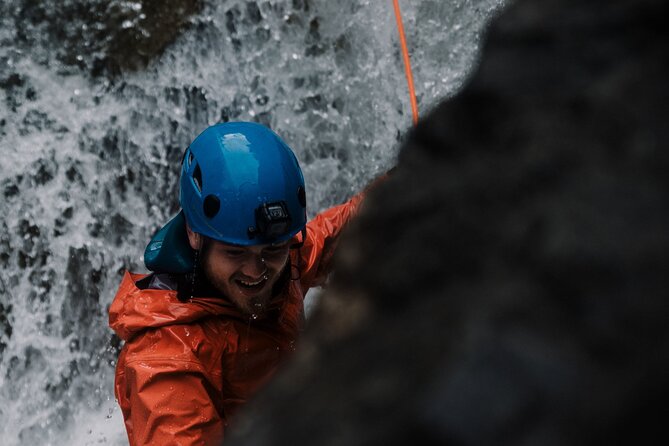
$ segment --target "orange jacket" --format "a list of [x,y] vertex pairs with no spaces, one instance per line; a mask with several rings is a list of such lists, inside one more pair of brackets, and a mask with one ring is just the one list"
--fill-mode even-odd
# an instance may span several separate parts
[[284,357],[293,351],[303,317],[303,298],[309,288],[323,284],[329,271],[333,252],[340,231],[355,211],[361,199],[359,194],[346,203],[323,212],[308,223],[306,241],[300,249],[291,251],[291,263],[300,267],[299,280],[289,280],[282,292],[272,301],[278,305],[275,315],[258,321],[242,314],[225,299],[213,297],[196,297],[187,302],[179,301],[175,290],[139,289],[135,283],[145,276],[126,273],[109,311],[109,326],[126,342],[118,358],[115,382],[115,393],[124,417],[130,445],[218,445],[222,440],[227,421],[274,373]]

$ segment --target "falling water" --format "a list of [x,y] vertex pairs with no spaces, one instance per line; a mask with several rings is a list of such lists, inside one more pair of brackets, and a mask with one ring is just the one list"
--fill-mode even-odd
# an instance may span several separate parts
[[[176,190],[180,157],[187,144],[208,125],[223,120],[253,120],[269,125],[294,148],[304,169],[310,214],[344,199],[392,165],[400,141],[411,124],[409,102],[391,0],[338,0],[206,1],[181,17],[186,26],[167,30],[178,34],[160,55],[117,71],[98,66],[115,37],[146,36],[156,32],[143,8],[150,2],[64,0],[39,2],[0,0],[0,274],[0,436],[4,445],[126,444],[121,415],[113,399],[113,372],[119,343],[107,327],[107,310],[124,269],[144,271],[141,255],[149,236],[178,209]],[[481,29],[503,0],[409,0],[401,2],[421,114],[458,89],[474,64]],[[111,11],[120,14],[117,28],[103,26]],[[86,14],[98,14],[98,19],[90,21]],[[126,38],[125,52],[133,43]]]

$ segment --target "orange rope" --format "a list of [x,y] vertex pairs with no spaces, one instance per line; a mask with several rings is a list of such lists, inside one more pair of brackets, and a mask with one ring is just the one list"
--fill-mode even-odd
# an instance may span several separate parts
[[414,125],[416,125],[418,121],[418,110],[412,73],[409,55],[400,11],[399,0],[393,0],[394,7],[397,24],[403,55],[404,64],[406,77],[407,79],[411,104]]

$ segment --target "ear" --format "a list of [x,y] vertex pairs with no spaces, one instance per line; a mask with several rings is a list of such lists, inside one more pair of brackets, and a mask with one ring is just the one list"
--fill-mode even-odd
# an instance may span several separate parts
[[194,232],[186,222],[186,229],[189,241],[189,243],[192,249],[196,250],[200,250],[201,248],[202,242],[202,238],[201,234]]

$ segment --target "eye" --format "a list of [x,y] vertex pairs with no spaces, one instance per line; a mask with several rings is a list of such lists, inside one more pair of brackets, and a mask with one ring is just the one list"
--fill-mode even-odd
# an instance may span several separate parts
[[268,247],[263,250],[263,255],[268,256],[277,256],[282,255],[286,252],[287,248],[287,245],[283,244],[285,245],[272,246]]
[[229,248],[224,250],[224,254],[229,257],[240,257],[244,255],[245,251],[241,249]]

